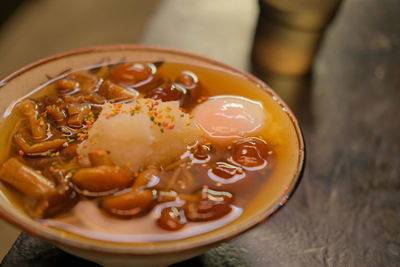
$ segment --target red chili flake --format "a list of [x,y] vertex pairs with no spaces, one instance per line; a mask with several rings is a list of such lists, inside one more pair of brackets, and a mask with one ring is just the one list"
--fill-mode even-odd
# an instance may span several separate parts
[[81,146],[85,149],[89,146],[86,145]]
[[168,128],[172,130],[174,127],[174,125],[169,125],[169,127]]
[[108,115],[107,114],[106,119],[110,119],[110,116]]
[[163,127],[168,127],[168,123],[166,122],[164,122],[162,123]]
[[186,186],[185,182],[184,182],[180,180],[176,183],[178,183],[180,185],[181,189],[185,189],[186,187]]
[[155,103],[154,101],[154,106],[159,105],[159,102],[157,100]]

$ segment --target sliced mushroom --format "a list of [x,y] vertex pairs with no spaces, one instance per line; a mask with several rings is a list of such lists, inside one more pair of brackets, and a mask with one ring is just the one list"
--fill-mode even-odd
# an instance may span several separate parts
[[109,67],[106,65],[103,66],[97,71],[96,75],[98,78],[107,79],[109,75]]
[[235,142],[232,147],[231,152],[232,150],[232,156],[231,158],[233,162],[245,168],[250,168],[248,169],[253,170],[260,169],[266,167],[270,160],[271,156],[270,152],[272,153],[271,149],[264,140],[254,137],[250,137],[242,139]]
[[69,145],[63,149],[61,151],[61,155],[68,158],[72,158],[78,155],[77,151],[78,145],[78,144],[74,143],[76,144]]
[[106,166],[101,166],[87,168],[83,168],[77,171],[72,178],[72,182],[81,190],[86,190],[90,192],[107,192],[116,189],[120,189],[129,186],[132,181],[132,178],[129,172],[117,166]]
[[84,72],[76,72],[67,76],[67,79],[70,80],[77,82],[81,92],[86,93],[93,92],[97,90],[98,88],[99,79],[95,76],[88,74]]
[[70,104],[75,104],[88,103],[92,104],[101,105],[105,103],[105,99],[103,97],[96,93],[91,93],[89,94],[73,96],[66,96],[64,97],[65,103]]
[[62,110],[61,111],[57,105],[50,105],[52,106],[47,106],[46,109],[47,112],[57,124],[61,125],[65,125],[65,120],[66,118],[64,113]]
[[78,199],[77,193],[73,189],[73,185],[66,185],[61,188],[61,187],[47,195],[41,199],[35,202],[31,200],[27,199],[25,203],[25,208],[32,217],[37,218],[45,218],[52,217],[63,212],[65,212],[72,208]]
[[99,94],[103,96],[108,100],[114,102],[126,101],[127,100],[134,99],[140,94],[136,90],[124,88],[109,81],[104,81],[106,82],[103,82],[99,89]]
[[25,153],[23,154],[32,155],[36,155],[44,153],[52,152],[57,150],[66,142],[65,139],[57,139],[45,141],[38,143],[37,143],[30,145],[25,139],[21,133],[16,133],[14,136],[14,141],[19,148]]
[[196,74],[190,71],[182,71],[178,77],[176,78],[175,83],[180,85],[184,87],[189,93],[192,99],[196,99],[200,96],[201,92],[201,88],[200,85],[199,80]]
[[224,216],[228,214],[232,209],[230,205],[233,200],[233,195],[230,193],[222,191],[217,191],[211,190],[207,188],[203,188],[203,189],[200,193],[200,197],[199,201],[195,202],[190,202],[184,206],[185,213],[188,220],[193,221],[207,221],[217,219]]
[[38,198],[43,197],[48,194],[55,190],[54,183],[33,169],[27,166],[15,158],[10,158],[3,164],[0,170],[0,180],[6,182],[14,187],[20,191],[24,194],[30,197]]
[[18,107],[21,112],[28,118],[32,136],[35,139],[43,139],[47,137],[47,126],[44,121],[42,117],[41,117],[36,109],[36,105],[30,100],[26,99],[21,102]]
[[110,166],[114,166],[114,164],[111,159],[109,155],[106,152],[102,151],[94,151],[96,152],[92,152],[88,153],[89,158],[90,162],[93,167],[98,166],[105,165]]
[[153,203],[154,196],[152,191],[147,189],[143,190],[134,190],[134,189],[130,191],[116,196],[112,196],[105,199],[101,202],[101,206],[103,209],[111,214],[118,216],[133,216],[142,214],[148,210],[149,210]]
[[76,81],[71,80],[67,79],[60,79],[57,84],[57,89],[60,94],[71,94],[78,91],[79,89],[78,90],[79,83]]
[[151,63],[146,64],[138,63],[122,63],[113,68],[110,72],[110,77],[113,82],[121,85],[128,86],[137,90],[141,92],[145,92],[149,90],[158,86],[163,83],[163,79],[157,74],[157,66]]
[[187,220],[184,213],[184,210],[178,207],[168,207],[164,209],[163,209],[161,213],[161,215],[157,220],[157,224],[162,228],[166,230],[173,231],[175,231],[181,229],[187,222]]
[[142,171],[135,180],[134,184],[131,187],[136,189],[145,187],[149,182],[153,180],[155,175],[156,175],[158,171],[155,167],[151,166],[148,166],[146,170]]
[[70,116],[68,120],[68,125],[72,127],[80,128],[82,126],[84,119],[88,118],[91,110],[89,106],[87,105],[77,105],[71,104],[73,105],[69,105],[68,110],[69,116]]
[[170,101],[178,101],[181,107],[187,104],[189,100],[190,97],[186,88],[181,85],[180,84],[167,82],[149,91],[146,96],[148,98],[157,99],[165,102]]

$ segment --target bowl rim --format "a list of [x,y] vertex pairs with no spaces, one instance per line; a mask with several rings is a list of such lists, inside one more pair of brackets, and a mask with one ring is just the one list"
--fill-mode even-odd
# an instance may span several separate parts
[[[135,244],[140,245],[140,243],[126,243],[127,246],[120,245],[124,243],[114,242],[106,242],[109,243],[119,243],[118,247],[103,246],[100,244],[85,244],[76,240],[64,238],[45,231],[41,229],[39,231],[32,226],[23,222],[8,213],[7,210],[0,206],[0,217],[28,233],[57,245],[103,253],[126,255],[152,255],[187,251],[193,249],[211,246],[221,242],[229,240],[253,228],[264,221],[284,206],[291,197],[297,188],[304,174],[306,158],[306,152],[304,136],[300,126],[298,120],[292,111],[276,92],[271,89],[267,84],[249,73],[238,69],[216,60],[197,54],[176,49],[150,45],[126,44],[119,44],[115,45],[106,45],[94,46],[72,50],[60,53],[40,59],[22,67],[1,79],[0,84],[0,90],[11,80],[34,68],[46,63],[62,58],[83,54],[101,52],[105,52],[129,50],[142,50],[173,54],[196,59],[221,68],[226,71],[230,71],[247,79],[272,96],[278,104],[284,108],[292,123],[296,132],[299,145],[299,157],[296,169],[291,181],[286,190],[271,208],[240,228],[232,228],[227,236],[218,236],[199,242],[192,242],[190,246],[180,247],[171,246],[166,248],[157,248],[156,241],[154,246],[145,249],[141,249],[137,247],[128,247],[129,244]],[[80,236],[82,238],[91,240],[91,238]]]

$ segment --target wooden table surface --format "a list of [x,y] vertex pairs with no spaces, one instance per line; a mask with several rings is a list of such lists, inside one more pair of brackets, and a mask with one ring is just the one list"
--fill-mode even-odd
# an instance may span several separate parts
[[[263,224],[241,236],[188,261],[180,263],[174,266],[390,266],[400,266],[400,17],[400,0],[345,0],[324,39],[309,81],[291,92],[285,92],[285,96],[299,118],[304,131],[307,147],[307,165],[303,179],[294,195],[287,205]],[[3,261],[1,266],[97,266],[72,256],[32,236],[23,233]],[[250,37],[254,28],[238,29],[238,34],[230,40],[233,46],[231,50],[223,48],[223,42],[216,48],[221,59],[228,63],[230,57],[248,58],[250,47],[242,42],[252,43]],[[179,43],[157,34],[157,25],[152,25],[141,42],[173,46],[189,50],[196,49],[196,43],[191,41]],[[188,21],[188,26],[201,23],[201,17],[195,17]],[[247,69],[248,61],[237,61],[236,67]],[[235,45],[234,40],[241,42],[241,46]],[[211,30],[209,34],[219,35]]]

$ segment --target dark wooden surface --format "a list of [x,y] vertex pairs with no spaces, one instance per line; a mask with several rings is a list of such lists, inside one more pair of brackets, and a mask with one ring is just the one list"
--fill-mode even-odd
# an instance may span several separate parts
[[[291,92],[285,91],[286,98],[300,119],[306,139],[308,160],[305,175],[297,191],[287,205],[265,223],[234,240],[222,245],[188,261],[180,263],[175,266],[391,266],[400,266],[400,14],[400,0],[349,0],[344,2],[323,41],[309,81]],[[97,266],[74,257],[36,238],[23,233],[3,261],[1,266]],[[238,42],[242,36],[236,36]]]

